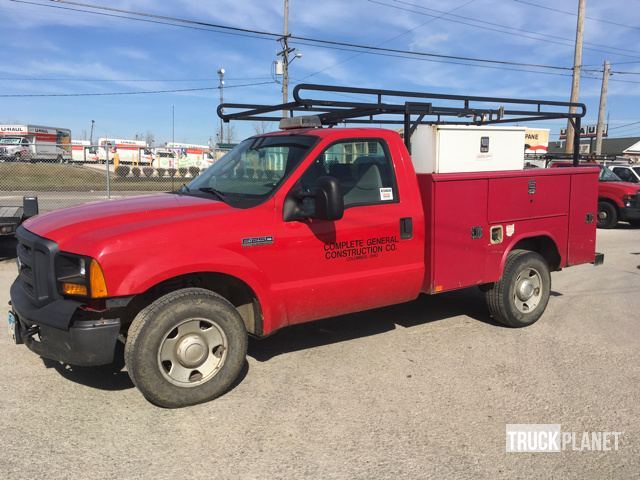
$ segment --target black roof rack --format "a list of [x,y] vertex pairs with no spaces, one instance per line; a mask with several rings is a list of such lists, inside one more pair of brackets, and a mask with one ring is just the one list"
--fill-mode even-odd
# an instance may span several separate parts
[[[273,116],[273,112],[288,112],[290,117],[300,113],[316,115],[322,125],[333,126],[341,123],[358,124],[403,125],[405,144],[410,151],[410,138],[418,125],[483,125],[544,120],[567,119],[573,124],[575,133],[573,159],[576,164],[579,159],[579,135],[581,119],[586,113],[586,106],[582,103],[524,99],[457,95],[312,84],[298,84],[293,91],[293,102],[271,105],[225,103],[218,106],[217,114],[225,122],[235,120],[279,122],[282,116]],[[309,97],[310,92],[333,94],[331,99]],[[351,97],[356,100],[335,100],[336,95]]]

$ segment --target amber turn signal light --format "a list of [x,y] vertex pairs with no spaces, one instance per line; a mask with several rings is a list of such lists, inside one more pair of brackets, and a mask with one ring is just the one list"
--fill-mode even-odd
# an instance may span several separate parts
[[108,293],[104,276],[102,269],[98,262],[93,258],[90,263],[90,284],[91,298],[103,298],[108,296]]
[[73,283],[62,283],[62,293],[66,295],[87,296],[87,286]]

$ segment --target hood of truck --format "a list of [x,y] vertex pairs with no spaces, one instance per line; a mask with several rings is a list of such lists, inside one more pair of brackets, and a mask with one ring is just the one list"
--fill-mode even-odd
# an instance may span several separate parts
[[169,223],[178,228],[181,222],[197,221],[204,216],[211,218],[219,214],[238,211],[226,204],[208,197],[201,197],[164,193],[113,200],[100,201],[41,214],[24,222],[24,227],[33,233],[56,242],[60,249],[77,253],[90,254],[100,244],[111,241],[120,241],[142,230],[151,231],[155,229],[164,230]]
[[612,195],[633,195],[640,192],[640,185],[635,183],[615,181],[599,181],[599,191],[602,193],[606,192]]

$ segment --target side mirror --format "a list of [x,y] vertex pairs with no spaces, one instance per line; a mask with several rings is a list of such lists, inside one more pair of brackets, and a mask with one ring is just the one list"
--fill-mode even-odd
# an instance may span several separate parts
[[314,217],[319,219],[331,221],[342,219],[344,212],[344,203],[342,195],[340,191],[339,183],[336,178],[329,176],[324,176],[317,179],[317,189],[315,195],[315,213]]

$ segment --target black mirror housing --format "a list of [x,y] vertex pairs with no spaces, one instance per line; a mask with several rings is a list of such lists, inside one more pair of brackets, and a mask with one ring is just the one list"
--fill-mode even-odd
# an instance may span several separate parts
[[333,221],[341,219],[344,213],[344,201],[340,189],[339,183],[336,178],[329,176],[324,176],[317,179],[317,189],[315,195],[316,210],[314,217],[323,220]]

